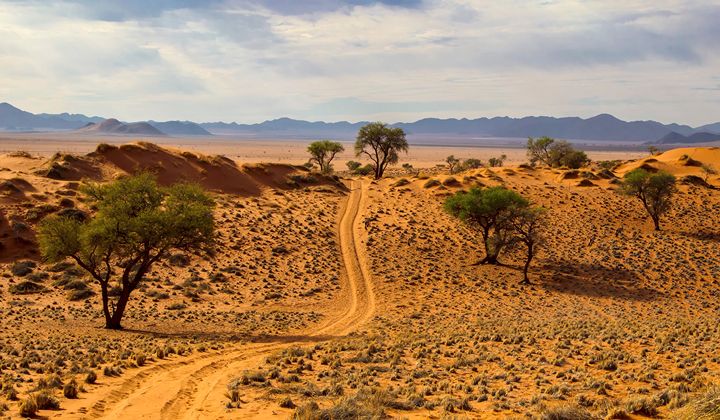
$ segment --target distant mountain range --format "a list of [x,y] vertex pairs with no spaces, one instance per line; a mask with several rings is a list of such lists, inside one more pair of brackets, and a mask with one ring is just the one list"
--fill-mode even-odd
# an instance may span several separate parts
[[156,136],[167,135],[147,122],[123,123],[115,119],[107,119],[97,123],[88,123],[77,132],[110,134],[129,135]]
[[0,103],[0,131],[67,131],[74,130],[80,133],[96,133],[120,135],[163,136],[167,135],[188,136],[211,136],[212,134],[196,123],[185,121],[175,121],[161,122],[153,121],[125,123],[113,118],[107,119],[95,116],[89,117],[82,114],[33,114],[19,109],[7,103]]
[[[519,118],[503,117],[468,119],[446,119],[428,118],[410,123],[396,123],[392,125],[404,129],[411,140],[425,138],[464,138],[468,139],[491,138],[519,138],[545,136],[574,140],[595,141],[612,141],[638,143],[642,142],[679,141],[685,140],[698,133],[720,134],[720,122],[694,128],[687,125],[673,124],[664,124],[654,121],[623,121],[609,114],[602,114],[586,119],[575,117],[529,117]],[[115,134],[190,136],[229,135],[260,138],[320,138],[353,139],[359,129],[368,122],[312,122],[287,118],[281,118],[254,124],[244,124],[219,122],[199,123],[184,121],[125,123],[113,119],[109,120],[99,117],[90,117],[80,114],[33,114],[19,109],[7,103],[0,103],[0,130],[11,131],[29,131],[72,130],[93,131]]]
[[649,144],[684,144],[707,143],[720,141],[720,134],[705,132],[698,132],[688,135],[687,136],[676,132],[671,132],[655,142],[649,142]]

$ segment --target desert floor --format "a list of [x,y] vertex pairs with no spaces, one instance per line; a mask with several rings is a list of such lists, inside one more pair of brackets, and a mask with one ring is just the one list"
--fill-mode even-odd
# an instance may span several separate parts
[[[701,162],[720,168],[720,148],[675,149],[653,157],[590,154],[596,160],[613,160],[611,176],[598,164],[579,171],[521,167],[484,168],[453,175],[438,166],[448,151],[440,150],[412,162],[427,169],[409,173],[397,168],[379,182],[342,173],[340,178],[324,177],[287,164],[236,164],[228,159],[142,143],[100,149],[90,154],[61,154],[50,158],[38,148],[18,147],[44,156],[13,152],[0,157],[1,206],[0,351],[0,416],[18,417],[20,404],[34,394],[52,395],[60,407],[39,412],[41,416],[64,418],[377,418],[387,415],[400,418],[604,418],[681,416],[686,404],[720,379],[720,248],[718,175],[698,183]],[[43,264],[36,249],[34,229],[43,216],[69,209],[89,210],[77,188],[84,179],[106,180],[141,169],[154,170],[162,184],[194,179],[216,196],[217,248],[214,256],[177,254],[157,266],[131,301],[123,332],[103,330],[96,286],[73,264]],[[476,266],[483,253],[477,234],[442,211],[443,199],[459,189],[496,185],[512,188],[550,211],[545,244],[531,269],[531,286],[521,286],[521,251],[504,255],[502,266]],[[682,182],[661,232],[654,231],[639,202],[617,193],[617,177],[638,166],[672,171]],[[287,149],[260,161],[301,163],[303,145]],[[65,398],[63,389],[74,380],[82,387],[77,398]],[[506,151],[511,161],[522,162],[524,150]],[[452,151],[458,157],[485,157]]]

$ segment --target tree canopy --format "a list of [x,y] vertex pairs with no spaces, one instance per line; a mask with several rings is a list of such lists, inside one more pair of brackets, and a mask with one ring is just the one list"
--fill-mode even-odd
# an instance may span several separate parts
[[520,243],[524,245],[526,249],[526,253],[525,262],[523,268],[523,279],[521,284],[530,284],[528,272],[531,263],[536,254],[538,247],[544,243],[544,233],[547,223],[547,210],[541,207],[523,206],[511,209],[507,218],[507,222],[513,231],[515,236],[515,243]]
[[344,151],[342,144],[328,140],[314,141],[308,146],[307,151],[311,154],[310,163],[316,163],[319,167],[321,172],[326,173],[332,172],[332,161],[338,153],[340,153]]
[[627,195],[635,197],[639,199],[650,216],[654,224],[655,230],[661,230],[660,221],[661,216],[668,212],[671,207],[672,195],[677,191],[676,186],[676,178],[672,174],[662,171],[655,173],[651,173],[641,168],[638,168],[625,174],[622,184],[621,192]]
[[542,137],[537,139],[529,138],[527,144],[527,156],[531,165],[535,165],[539,163],[552,167],[567,167],[573,169],[577,169],[585,165],[589,160],[585,152],[575,149],[569,142],[561,140],[559,141],[549,137]]
[[375,179],[381,179],[388,165],[397,163],[399,160],[399,152],[407,152],[409,148],[406,138],[405,132],[400,128],[389,127],[387,124],[380,122],[374,122],[361,127],[356,138],[355,149],[356,156],[366,155],[370,159],[374,172]]
[[511,234],[510,227],[506,222],[514,209],[527,207],[530,203],[517,192],[501,187],[490,187],[488,188],[473,188],[467,192],[461,191],[447,198],[444,207],[448,213],[458,218],[470,226],[480,231],[483,240],[485,251],[485,256],[481,263],[498,264],[498,257],[504,246],[508,243]]
[[550,147],[554,142],[555,140],[549,137],[542,137],[535,139],[529,137],[527,144],[527,154],[530,164],[533,165],[540,163],[551,167],[550,158]]
[[96,213],[86,221],[60,216],[48,216],[39,225],[39,243],[42,256],[48,261],[57,262],[70,258],[89,273],[100,286],[106,327],[110,329],[119,329],[130,295],[140,284],[154,263],[168,256],[171,250],[195,251],[208,249],[212,244],[214,234],[213,201],[201,187],[193,184],[178,184],[165,188],[159,186],[152,174],[143,173],[104,184],[94,183],[83,186],[82,191],[97,209]]

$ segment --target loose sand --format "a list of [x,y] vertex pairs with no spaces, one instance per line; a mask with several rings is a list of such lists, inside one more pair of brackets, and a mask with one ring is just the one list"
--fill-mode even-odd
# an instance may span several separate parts
[[[637,416],[668,415],[711,383],[720,383],[720,246],[720,177],[710,174],[707,185],[682,182],[662,232],[655,232],[638,201],[618,194],[616,182],[595,166],[578,172],[514,166],[477,170],[449,176],[441,167],[410,174],[395,168],[393,176],[379,181],[349,177],[339,181],[284,164],[247,164],[199,152],[141,144],[102,148],[88,155],[62,155],[39,158],[16,153],[0,157],[2,268],[0,283],[0,366],[3,376],[0,413],[17,418],[19,405],[8,390],[12,388],[21,400],[42,388],[58,397],[61,410],[41,410],[43,416],[63,418],[288,418],[298,405],[305,414],[327,408],[371,416],[381,412],[405,419],[455,415],[477,418],[522,417],[561,410],[603,416],[625,412]],[[96,290],[85,274],[71,265],[46,265],[39,261],[33,231],[42,216],[72,207],[89,211],[77,189],[83,178],[106,180],[141,169],[155,171],[163,184],[192,179],[215,193],[219,246],[214,257],[185,255],[157,265],[131,300],[124,332],[100,330],[101,314],[96,295],[69,301],[77,290]],[[442,202],[450,193],[478,185],[505,185],[550,210],[545,244],[531,269],[531,286],[519,286],[522,249],[503,256],[504,266],[476,266],[483,252],[476,232],[442,212]],[[703,176],[702,164],[720,167],[717,149],[689,148],[618,165],[617,176],[635,167],[669,170],[680,177]],[[67,399],[56,385],[75,379],[82,382],[90,371],[98,375],[97,384],[85,384],[79,399]],[[297,161],[282,153],[263,161],[301,162],[302,145],[296,144]],[[437,149],[425,162],[429,168],[445,158]]]

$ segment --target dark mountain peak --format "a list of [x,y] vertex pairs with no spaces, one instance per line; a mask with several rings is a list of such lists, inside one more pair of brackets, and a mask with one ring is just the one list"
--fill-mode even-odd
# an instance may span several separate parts
[[625,122],[610,114],[604,113],[595,116],[587,119],[587,121],[593,121],[612,122]]
[[0,112],[7,113],[33,115],[16,107],[11,104],[6,102],[2,102],[1,104],[0,102]]
[[188,121],[169,121],[163,122],[149,121],[148,123],[153,127],[166,134],[173,135],[207,136],[211,136],[212,134],[196,123]]
[[98,128],[102,131],[116,127],[122,125],[122,123],[118,120],[114,118],[110,118],[103,121],[98,124]]
[[720,134],[705,132],[697,132],[687,136],[681,134],[676,132],[671,132],[654,143],[655,144],[683,144],[706,143],[720,141]]
[[110,118],[98,123],[88,125],[81,129],[83,132],[97,132],[107,134],[115,134],[126,135],[130,134],[135,135],[158,136],[163,136],[166,134],[146,122],[138,122],[125,124],[114,118]]

